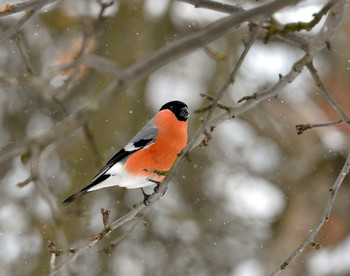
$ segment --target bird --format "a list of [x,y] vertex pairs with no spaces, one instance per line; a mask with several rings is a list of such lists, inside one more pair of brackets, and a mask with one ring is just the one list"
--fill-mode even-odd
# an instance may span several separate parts
[[147,203],[148,196],[142,188],[156,183],[158,187],[161,180],[166,176],[155,173],[155,170],[160,171],[168,171],[176,160],[178,154],[187,145],[187,131],[189,112],[188,106],[182,101],[174,100],[163,105],[152,119],[148,121],[144,127],[121,149],[115,154],[97,174],[93,179],[91,183],[76,193],[64,200],[61,204],[66,205],[79,198],[91,192],[104,188],[116,186],[128,188],[128,189],[141,188],[144,198],[145,206]]

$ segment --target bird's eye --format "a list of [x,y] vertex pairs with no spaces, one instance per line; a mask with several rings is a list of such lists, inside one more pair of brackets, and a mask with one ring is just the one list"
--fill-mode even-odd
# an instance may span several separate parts
[[170,105],[169,110],[173,110],[173,106],[171,106]]

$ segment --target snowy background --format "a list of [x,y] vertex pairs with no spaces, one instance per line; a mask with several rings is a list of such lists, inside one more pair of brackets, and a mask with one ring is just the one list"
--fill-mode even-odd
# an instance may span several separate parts
[[[140,226],[108,255],[98,252],[126,231],[126,226],[81,254],[73,265],[56,275],[208,275],[257,276],[267,275],[277,268],[303,240],[322,215],[332,185],[340,171],[349,150],[349,131],[343,126],[315,129],[298,136],[295,130],[295,124],[325,122],[339,119],[316,87],[308,71],[304,72],[276,97],[265,101],[237,118],[225,122],[216,128],[208,148],[194,150],[165,194],[144,219],[148,222],[148,229]],[[216,60],[204,49],[199,49],[162,67],[133,85],[89,120],[88,124],[97,152],[81,127],[46,149],[40,155],[39,168],[58,204],[69,195],[87,185],[101,166],[118,150],[168,101],[176,99],[186,102],[190,109],[189,140],[200,125],[200,115],[192,112],[208,104],[199,93],[216,94],[232,69],[244,47],[242,43],[248,32],[248,25],[244,24],[208,46],[224,56],[224,60]],[[99,4],[93,0],[67,0],[46,6],[15,35],[0,45],[0,149],[24,141],[49,129],[84,106],[107,86],[114,76],[84,68],[75,81],[67,85],[67,77],[57,73],[57,67],[72,61],[67,57],[78,50],[81,43],[85,20],[94,20],[99,14]],[[18,185],[31,176],[31,166],[24,154],[2,162],[0,168],[0,275],[49,275],[51,255],[45,247],[48,240],[56,240],[57,247],[64,250],[82,245],[103,229],[100,208],[110,209],[112,221],[123,215],[142,199],[141,191],[115,188],[98,191],[66,207],[59,206],[63,221],[55,221],[46,199],[39,192],[40,187],[31,181],[22,187]],[[104,11],[107,18],[99,32],[91,37],[87,51],[107,58],[122,67],[126,67],[169,43],[198,30],[227,15],[176,1],[118,1]],[[340,191],[331,217],[317,237],[322,249],[308,248],[282,275],[350,275],[350,190],[348,178]],[[278,79],[278,75],[287,73],[295,61],[303,56],[305,52],[275,39],[264,45],[262,35],[254,44],[243,64],[234,85],[229,88],[222,100],[225,104],[235,106],[240,98],[272,86]],[[346,15],[333,41],[331,51],[325,50],[314,60],[323,78],[345,111],[350,115],[350,21]],[[309,0],[274,14],[281,23],[310,21],[326,2]],[[23,13],[0,18],[0,29],[5,30],[17,22]],[[226,1],[249,9],[267,1]],[[325,21],[321,21],[311,32],[301,31],[306,37],[316,34]],[[20,52],[23,40],[29,57],[26,64]],[[17,2],[0,0],[0,8]]]

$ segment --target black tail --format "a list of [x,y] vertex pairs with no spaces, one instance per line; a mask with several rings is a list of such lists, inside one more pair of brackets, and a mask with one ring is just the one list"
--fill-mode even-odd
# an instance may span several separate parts
[[96,180],[78,192],[69,197],[62,202],[63,205],[67,205],[69,204],[76,199],[81,197],[85,195],[90,192],[92,192],[88,190],[97,184],[103,181],[109,177],[111,176],[108,174],[102,174],[101,176],[96,179],[94,179]]
[[83,196],[87,194],[88,193],[90,193],[85,189],[82,190],[72,195],[66,199],[62,202],[63,205],[67,205],[74,201],[74,200]]

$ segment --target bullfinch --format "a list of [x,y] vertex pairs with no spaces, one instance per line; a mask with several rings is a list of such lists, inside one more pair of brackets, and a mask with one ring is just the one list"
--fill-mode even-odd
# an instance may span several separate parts
[[175,161],[179,152],[186,146],[187,140],[187,129],[189,113],[187,105],[180,101],[172,101],[163,105],[158,112],[130,141],[126,146],[116,153],[98,173],[92,180],[91,184],[64,200],[62,204],[66,205],[90,192],[104,188],[114,186],[125,187],[129,189],[140,187],[145,197],[144,201],[146,205],[147,194],[145,194],[142,188],[154,184],[159,184],[164,177],[153,172],[154,170],[163,171],[168,171]]

